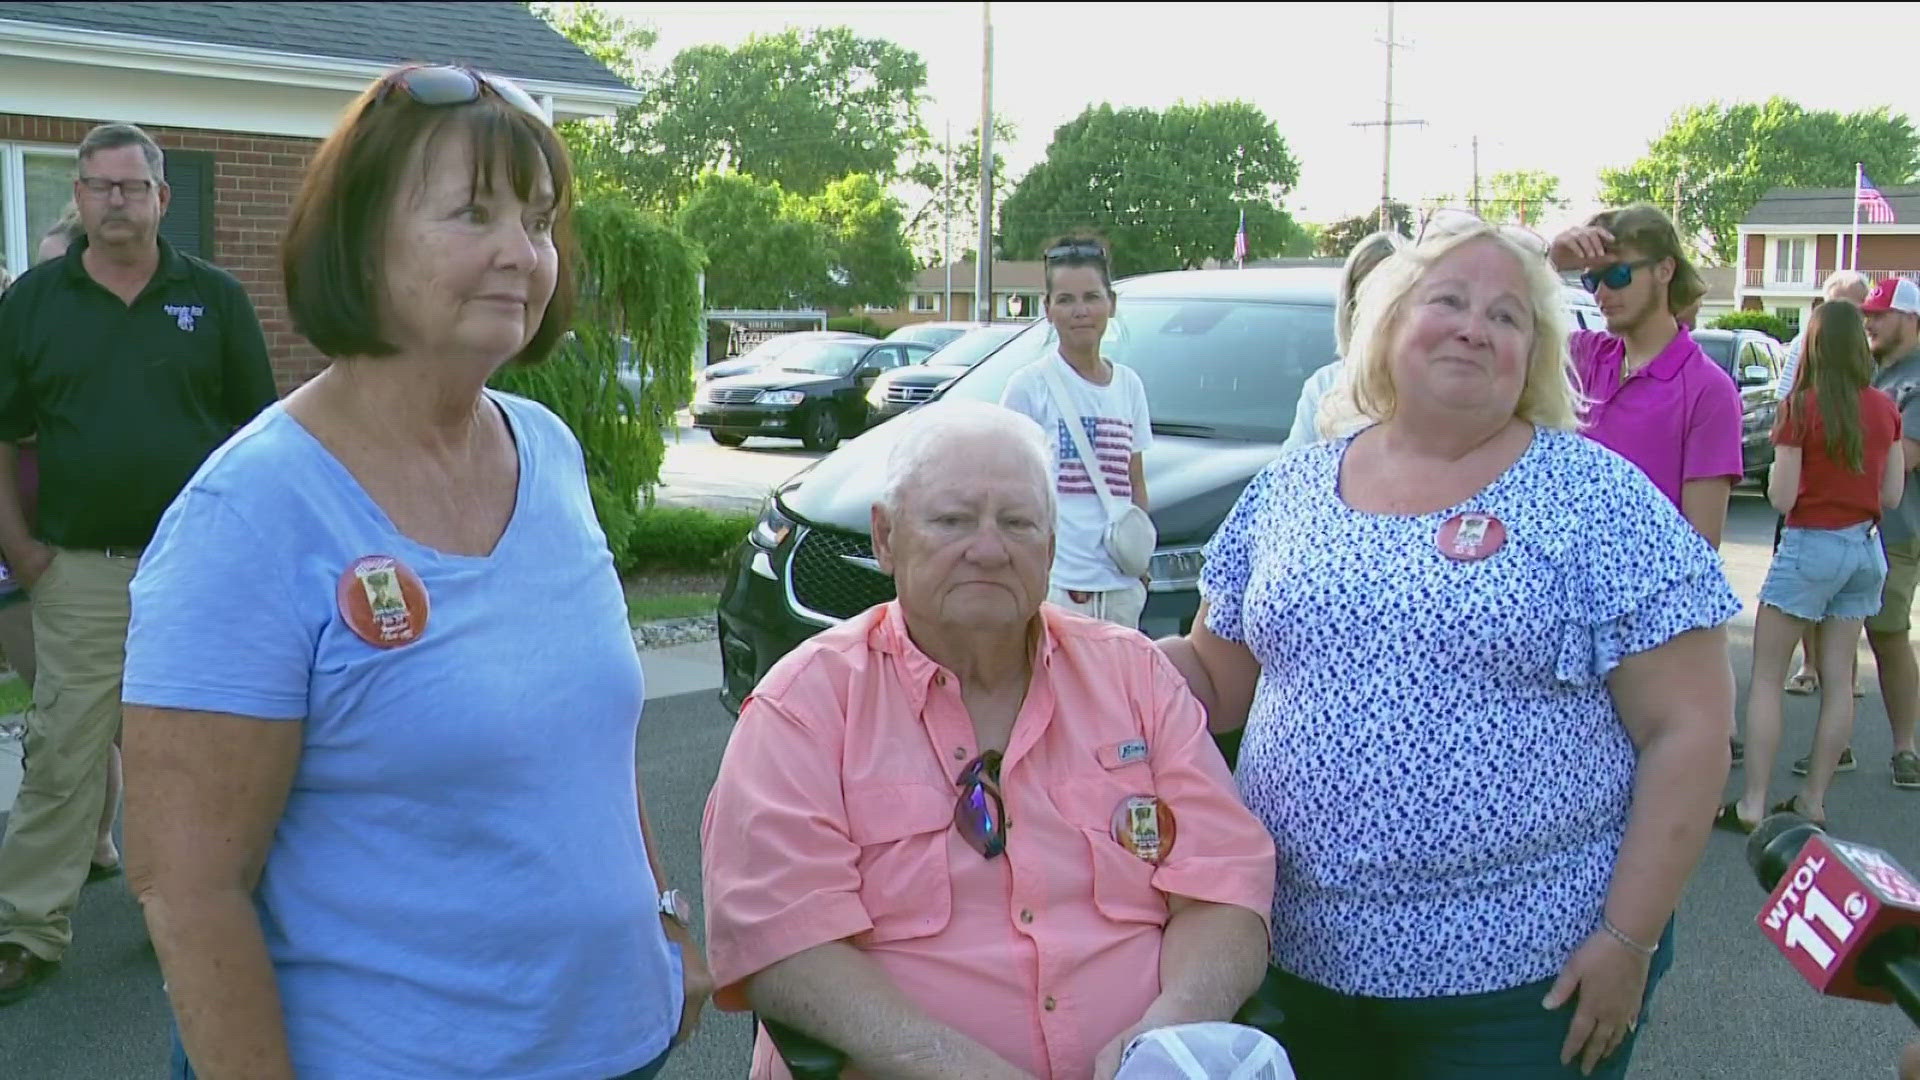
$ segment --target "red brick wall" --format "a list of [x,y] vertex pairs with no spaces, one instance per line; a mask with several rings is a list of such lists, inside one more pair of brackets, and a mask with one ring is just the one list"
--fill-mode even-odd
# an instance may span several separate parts
[[1862,234],[1860,242],[1860,254],[1858,268],[1863,271],[1920,271],[1920,235]]
[[[316,140],[257,136],[207,130],[153,126],[144,128],[163,149],[206,151],[215,155],[214,248],[210,261],[237,277],[252,297],[272,356],[276,380],[283,394],[321,369],[326,361],[292,329],[287,316],[278,266],[278,245],[285,218]],[[0,140],[73,146],[97,122],[0,113]]]

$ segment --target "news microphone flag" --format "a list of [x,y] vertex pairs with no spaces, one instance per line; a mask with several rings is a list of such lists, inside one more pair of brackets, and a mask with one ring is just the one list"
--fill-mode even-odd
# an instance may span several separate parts
[[1862,169],[1858,173],[1858,182],[1856,196],[1859,206],[1865,210],[1867,222],[1877,224],[1890,224],[1896,221],[1895,213],[1889,201],[1871,182]]
[[1245,225],[1245,211],[1241,210],[1239,220],[1239,225],[1234,240],[1232,257],[1236,263],[1244,263],[1248,250],[1247,237]]

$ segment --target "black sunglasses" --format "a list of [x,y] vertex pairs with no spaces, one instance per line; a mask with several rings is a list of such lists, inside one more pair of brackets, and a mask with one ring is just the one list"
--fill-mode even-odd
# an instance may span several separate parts
[[1097,244],[1088,242],[1078,242],[1060,245],[1047,250],[1044,254],[1045,261],[1054,261],[1080,259],[1092,259],[1104,262],[1106,258],[1105,248]]
[[463,67],[448,65],[406,67],[386,77],[386,91],[398,87],[419,104],[431,107],[462,105],[477,101],[484,91],[489,91],[508,104],[538,119],[544,124],[550,123],[545,111],[522,89],[507,79]]
[[962,770],[956,781],[961,790],[956,802],[953,819],[954,826],[970,847],[987,859],[995,858],[1004,852],[1006,827],[1003,801],[998,787],[1001,752],[990,750],[977,757]]
[[1582,285],[1590,294],[1603,285],[1611,290],[1621,290],[1632,282],[1635,269],[1651,266],[1660,260],[1650,258],[1623,262],[1617,262],[1597,271],[1588,271],[1581,274],[1580,279]]

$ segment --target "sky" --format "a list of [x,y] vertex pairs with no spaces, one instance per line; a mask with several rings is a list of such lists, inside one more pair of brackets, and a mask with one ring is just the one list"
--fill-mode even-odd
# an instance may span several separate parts
[[[1426,123],[1393,129],[1392,193],[1405,202],[1464,196],[1472,180],[1476,136],[1482,177],[1504,169],[1540,169],[1560,176],[1571,207],[1534,224],[1546,231],[1594,209],[1599,170],[1638,159],[1677,108],[1708,101],[1760,101],[1778,93],[1811,108],[1851,110],[1883,105],[1920,114],[1920,84],[1912,75],[1920,38],[1920,7],[1845,8],[1811,5],[1395,3],[1394,115]],[[1012,176],[1043,159],[1054,130],[1094,103],[1162,108],[1178,102],[1245,100],[1272,117],[1300,164],[1300,180],[1285,207],[1302,220],[1324,222],[1377,208],[1381,192],[1382,128],[1351,125],[1383,117],[1387,3],[1002,3],[992,5],[994,109],[1018,128],[1013,145],[1002,148]],[[929,65],[927,126],[938,137],[950,121],[957,138],[980,117],[982,4],[977,3],[667,3],[603,5],[660,33],[655,63],[692,44],[727,44],[792,26],[844,25],[916,51]]]

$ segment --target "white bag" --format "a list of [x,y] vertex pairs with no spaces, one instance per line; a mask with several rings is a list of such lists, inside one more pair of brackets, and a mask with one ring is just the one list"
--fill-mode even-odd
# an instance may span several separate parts
[[1137,1035],[1124,1052],[1115,1080],[1296,1080],[1287,1055],[1278,1042],[1258,1029],[1225,1022],[1209,1022],[1158,1028]]
[[1051,357],[1038,361],[1052,397],[1106,511],[1108,522],[1103,535],[1103,546],[1119,571],[1130,579],[1146,574],[1157,543],[1157,531],[1149,514],[1133,502],[1119,499],[1111,489],[1087,436],[1078,411],[1053,362]]

